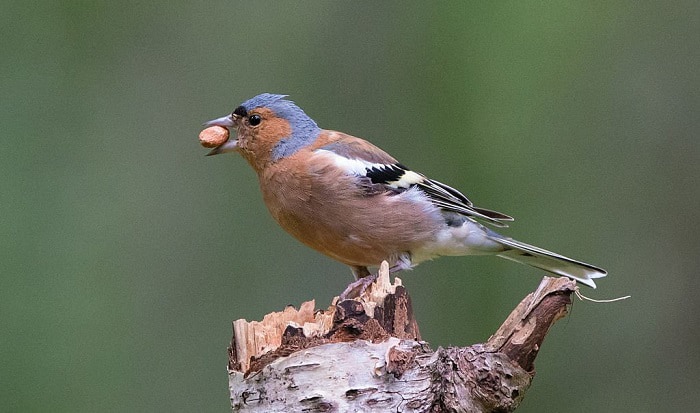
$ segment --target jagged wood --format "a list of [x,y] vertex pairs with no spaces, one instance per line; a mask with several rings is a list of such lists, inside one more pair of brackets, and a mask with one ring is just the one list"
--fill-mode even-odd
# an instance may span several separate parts
[[377,281],[358,298],[338,302],[337,297],[326,310],[314,310],[314,301],[305,302],[298,310],[289,306],[283,312],[267,314],[262,322],[238,320],[233,323],[234,334],[229,351],[229,389],[233,411],[260,412],[354,412],[504,412],[513,411],[522,400],[534,376],[534,360],[551,325],[567,313],[576,284],[565,278],[544,278],[537,290],[523,299],[493,336],[485,343],[470,346],[432,349],[421,338],[412,310],[410,298],[398,277],[391,285],[387,265],[383,264]]

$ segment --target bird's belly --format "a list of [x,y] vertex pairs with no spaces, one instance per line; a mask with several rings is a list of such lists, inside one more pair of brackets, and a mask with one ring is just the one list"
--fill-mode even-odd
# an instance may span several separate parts
[[[348,265],[355,266],[377,266],[384,260],[392,261],[399,254],[409,251],[419,243],[420,234],[414,233],[407,228],[397,232],[397,228],[390,228],[380,225],[369,225],[359,222],[345,223],[336,221],[332,223],[321,223],[317,221],[301,220],[297,217],[283,216],[277,220],[283,228],[301,242],[323,254]],[[415,238],[410,237],[415,234]]]
[[428,203],[406,202],[399,194],[372,200],[366,198],[348,199],[324,199],[323,201],[298,203],[292,208],[269,209],[273,216],[284,229],[304,244],[334,259],[351,266],[377,266],[384,260],[393,261],[401,254],[409,253],[427,243],[436,242],[436,237],[444,222],[438,210]]
[[503,250],[503,245],[493,240],[488,236],[487,231],[481,224],[471,220],[467,220],[459,227],[444,225],[433,239],[423,244],[417,248],[411,251],[413,260],[416,264],[422,261],[429,260],[441,256],[484,255],[497,253]]

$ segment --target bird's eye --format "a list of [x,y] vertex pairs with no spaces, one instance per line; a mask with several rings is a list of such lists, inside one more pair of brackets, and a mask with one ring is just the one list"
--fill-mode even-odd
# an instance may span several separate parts
[[248,120],[251,126],[256,126],[260,124],[262,120],[261,116],[256,114],[249,116]]

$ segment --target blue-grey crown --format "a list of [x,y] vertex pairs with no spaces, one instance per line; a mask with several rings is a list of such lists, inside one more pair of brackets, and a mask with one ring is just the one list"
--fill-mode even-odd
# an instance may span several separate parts
[[263,107],[267,108],[274,112],[277,116],[288,121],[291,128],[291,135],[282,139],[273,147],[272,159],[275,161],[293,154],[299,150],[311,144],[318,136],[321,130],[315,122],[300,108],[292,101],[284,99],[287,95],[264,93],[251,98],[241,105],[248,111],[258,108]]
[[263,93],[256,96],[246,101],[241,105],[248,111],[260,107],[268,107],[276,102],[284,99],[289,95],[284,95],[267,93]]

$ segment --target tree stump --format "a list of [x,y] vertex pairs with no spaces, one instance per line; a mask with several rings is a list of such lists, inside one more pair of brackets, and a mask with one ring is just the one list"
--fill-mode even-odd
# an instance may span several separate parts
[[266,315],[261,322],[234,321],[228,367],[230,398],[233,411],[264,412],[511,412],[519,406],[534,376],[534,360],[551,325],[568,313],[572,294],[577,287],[570,279],[545,277],[536,291],[525,297],[487,342],[466,347],[431,348],[421,337],[412,311],[410,298],[398,277],[391,285],[387,263],[383,263],[377,280],[358,298],[340,301],[336,297],[326,310],[316,310],[314,301],[304,302],[299,309],[288,307],[283,311]]

